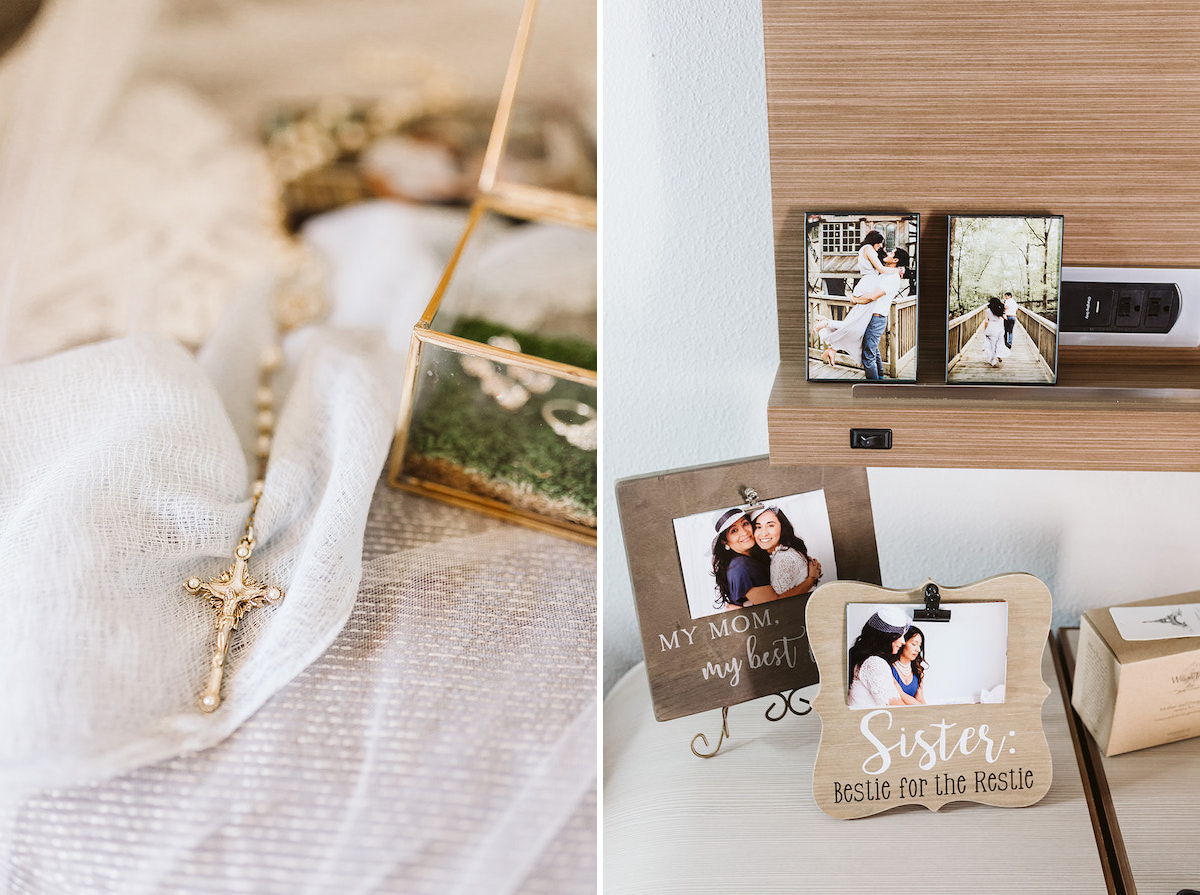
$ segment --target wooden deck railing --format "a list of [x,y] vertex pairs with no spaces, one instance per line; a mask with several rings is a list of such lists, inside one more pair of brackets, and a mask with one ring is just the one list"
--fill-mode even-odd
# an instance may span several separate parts
[[1039,353],[1052,372],[1056,369],[1058,328],[1056,323],[1018,305],[1018,320],[1033,339]]
[[987,305],[981,305],[976,309],[949,321],[948,328],[948,354],[949,360],[948,367],[956,366],[967,344],[984,321],[983,313]]
[[[1056,369],[1057,343],[1057,324],[1018,305],[1018,321],[1032,339],[1041,357],[1052,371]],[[972,311],[949,322],[948,351],[950,359],[948,367],[955,367],[967,343],[984,321],[983,315],[986,305],[982,305]]]
[[[917,297],[904,297],[895,301],[890,309],[888,326],[879,346],[886,378],[898,378],[900,369],[909,361],[916,350],[917,336]],[[832,320],[842,320],[854,305],[850,298],[814,293],[808,295],[810,322],[816,314]],[[819,354],[823,347],[818,335],[813,332],[810,325],[807,344]],[[843,357],[841,362],[851,367],[861,368],[860,360]]]

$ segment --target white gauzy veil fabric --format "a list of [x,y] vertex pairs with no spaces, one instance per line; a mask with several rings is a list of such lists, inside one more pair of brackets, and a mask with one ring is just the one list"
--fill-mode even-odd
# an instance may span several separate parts
[[214,577],[229,566],[250,507],[247,423],[253,408],[259,350],[269,339],[270,318],[261,295],[242,304],[198,362],[173,341],[138,335],[0,369],[0,562],[8,581],[0,638],[0,794],[97,779],[184,752],[207,748],[225,737],[332,643],[350,611],[358,585],[363,530],[371,495],[390,442],[400,376],[390,354],[363,347],[361,339],[332,331],[308,339],[279,417],[263,496],[259,504],[250,574],[287,591],[282,604],[252,611],[242,621],[229,649],[222,706],[210,717],[196,710],[214,641],[215,612],[203,598],[190,596],[182,586],[188,576]]
[[6,357],[6,343],[16,335],[8,331],[18,297],[27,294],[31,284],[43,278],[55,260],[56,234],[68,217],[70,197],[84,154],[93,142],[115,97],[124,85],[159,6],[159,0],[47,0],[20,44],[11,51],[0,66],[0,222],[0,362]]
[[[208,716],[197,709],[215,640],[215,610],[183,588],[188,576],[213,577],[228,568],[248,515],[259,352],[273,337],[267,281],[226,303],[220,284],[246,282],[275,268],[236,185],[257,183],[259,167],[200,106],[170,87],[120,93],[159,0],[49,0],[21,72],[0,65],[0,568],[0,890],[17,892],[479,892],[592,891],[594,867],[595,733],[595,550],[516,528],[457,538],[439,522],[440,504],[407,495],[402,526],[438,530],[363,566],[364,527],[392,433],[402,380],[401,350],[462,229],[460,213],[372,202],[313,220],[306,239],[332,266],[330,322],[289,335],[276,401],[277,421],[249,573],[287,591],[283,602],[247,613],[230,645],[220,709]],[[105,173],[136,167],[138,194],[121,198],[117,227]],[[6,367],[3,359],[34,357],[98,333],[138,333]],[[214,317],[218,327],[197,357],[163,332],[195,343]],[[64,316],[81,339],[50,340]],[[162,188],[181,170],[197,178],[176,192]],[[221,166],[192,165],[225,145]],[[218,176],[228,189],[210,195],[204,175]]]

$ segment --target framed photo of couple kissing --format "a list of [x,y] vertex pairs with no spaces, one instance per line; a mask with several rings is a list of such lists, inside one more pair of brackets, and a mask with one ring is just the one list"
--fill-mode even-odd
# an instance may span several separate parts
[[860,381],[913,382],[917,379],[918,309],[917,265],[920,222],[919,214],[841,212],[804,214],[804,301],[806,325],[806,376],[809,381]]
[[846,578],[879,582],[880,572],[865,468],[775,467],[764,457],[629,478],[616,482],[616,496],[656,719],[667,720],[813,685],[818,679],[803,620],[809,594],[822,582]]

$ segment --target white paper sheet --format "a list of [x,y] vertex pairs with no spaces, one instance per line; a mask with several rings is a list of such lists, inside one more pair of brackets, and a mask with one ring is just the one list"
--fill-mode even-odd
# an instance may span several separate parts
[[1111,607],[1110,612],[1122,638],[1129,641],[1157,640],[1190,637],[1200,637],[1200,603],[1134,607]]

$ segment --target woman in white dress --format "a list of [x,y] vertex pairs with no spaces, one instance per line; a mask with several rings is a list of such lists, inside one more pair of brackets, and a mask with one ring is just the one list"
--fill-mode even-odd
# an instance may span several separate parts
[[813,325],[814,331],[826,346],[821,358],[831,366],[835,365],[837,351],[843,351],[861,365],[863,337],[871,318],[874,301],[886,294],[897,295],[904,285],[903,275],[906,271],[907,253],[898,254],[904,250],[895,250],[886,256],[882,274],[876,273],[869,274],[859,281],[852,294],[856,303],[842,320],[835,321],[822,317],[817,317]]
[[885,264],[885,238],[878,230],[872,230],[867,233],[859,247],[856,262],[856,269],[860,277],[851,293],[857,298],[878,287],[878,277],[886,275],[889,271]]
[[[859,343],[869,320],[869,314],[855,313],[863,306],[856,304],[841,321],[833,321],[824,317],[817,317],[813,328],[827,344],[839,330],[843,334],[838,345],[826,348],[822,356],[827,364],[834,365],[835,353],[839,348],[855,354],[844,346],[854,346],[854,333],[857,329]],[[856,267],[859,278],[850,295],[859,296],[863,288],[874,288],[879,278],[887,269],[880,256],[885,244],[884,234],[872,229],[864,237],[858,249]],[[832,327],[827,334],[823,334],[827,327]]]
[[992,297],[984,311],[983,340],[983,351],[985,359],[991,367],[996,367],[1011,354],[1011,350],[1005,343],[1005,335],[1004,324],[1005,308],[1004,303],[999,297]]
[[910,626],[907,614],[897,607],[884,607],[870,616],[848,654],[850,678],[848,704],[850,708],[870,708],[904,704],[891,670],[891,660],[904,645],[906,632]]
[[804,542],[795,532],[793,526],[780,508],[772,506],[761,509],[751,514],[754,525],[754,536],[757,547],[770,557],[770,580],[772,589],[782,596],[790,596],[810,592],[818,584],[822,573],[820,562],[808,555]]

